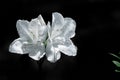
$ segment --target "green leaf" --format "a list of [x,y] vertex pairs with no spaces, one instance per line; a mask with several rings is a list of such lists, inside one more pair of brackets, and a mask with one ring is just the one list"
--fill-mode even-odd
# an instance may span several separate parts
[[111,61],[118,67],[120,67],[120,62],[116,61]]
[[120,57],[116,55],[111,53],[111,55],[119,59],[120,59]]
[[115,70],[115,72],[120,72],[120,70]]

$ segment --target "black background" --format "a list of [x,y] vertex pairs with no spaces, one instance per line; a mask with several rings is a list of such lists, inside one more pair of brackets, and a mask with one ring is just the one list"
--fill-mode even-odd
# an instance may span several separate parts
[[[118,0],[114,1],[96,0],[86,0],[88,1],[82,0],[58,0],[41,0],[7,0],[1,1],[3,0],[0,1],[0,80],[30,80],[28,79],[37,80],[87,80],[92,79],[98,80],[98,79],[102,80],[106,79],[107,80],[119,80],[118,75],[120,79],[120,74],[113,72],[116,68],[116,66],[111,62],[113,61],[111,60],[116,59],[109,54],[109,53],[113,53],[117,54],[120,50],[120,1]],[[47,61],[45,56],[44,58],[43,58],[39,61],[35,61],[28,57],[28,55],[23,55],[13,54],[9,52],[8,53],[8,48],[11,42],[15,39],[19,37],[16,28],[16,21],[19,19],[32,20],[30,19],[36,18],[41,13],[43,17],[46,22],[52,20],[52,12],[59,12],[65,17],[70,17],[74,19],[75,20],[77,24],[76,31],[76,36],[72,39],[74,43],[78,48],[77,56],[75,57],[70,57],[63,54],[62,55],[61,59],[55,63],[54,64]]]

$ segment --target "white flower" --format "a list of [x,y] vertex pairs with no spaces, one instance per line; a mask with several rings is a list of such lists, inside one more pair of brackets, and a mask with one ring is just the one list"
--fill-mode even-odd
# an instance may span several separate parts
[[33,19],[29,22],[26,20],[18,20],[16,24],[17,30],[19,34],[20,38],[17,39],[12,42],[9,48],[9,51],[13,53],[24,54],[29,53],[29,56],[33,59],[38,60],[44,56],[45,54],[45,46],[44,41],[46,40],[47,34],[47,27],[41,15],[40,15],[37,17],[39,18]]
[[75,56],[77,52],[77,47],[72,43],[73,42],[69,39],[75,36],[75,34],[76,24],[74,20],[70,18],[63,18],[63,16],[59,13],[56,12],[52,14],[52,25],[51,27],[49,21],[48,24],[48,37],[46,49],[46,53],[47,59],[51,62],[55,62],[60,59],[61,55],[60,52],[64,53],[66,55],[71,56]]
[[29,54],[29,58],[30,57],[35,60],[40,60],[46,53],[47,60],[51,62],[55,62],[60,59],[61,55],[60,51],[66,55],[71,56],[75,56],[77,53],[77,47],[72,43],[71,38],[75,36],[75,34],[76,24],[74,20],[70,18],[63,18],[63,16],[59,13],[56,12],[52,14],[52,26],[48,21],[48,24],[46,25],[41,15],[37,16],[39,17],[35,19],[33,19],[29,22],[26,20],[18,20],[16,25],[18,33],[19,33],[20,38],[17,39],[12,42],[9,48],[9,51],[13,53],[24,54]]

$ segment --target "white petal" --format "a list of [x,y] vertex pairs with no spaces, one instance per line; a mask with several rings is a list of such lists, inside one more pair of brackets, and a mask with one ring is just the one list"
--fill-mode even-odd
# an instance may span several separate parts
[[63,53],[69,56],[76,56],[77,52],[77,47],[73,44],[71,40],[65,40],[67,41],[63,44],[65,45],[58,45],[59,50]]
[[60,13],[54,12],[52,15],[52,25],[53,29],[54,27],[58,28],[62,27],[62,26],[64,23],[64,19],[62,15]]
[[27,53],[27,52],[23,50],[24,42],[19,38],[15,40],[11,43],[9,47],[9,51],[13,53],[23,54]]
[[39,14],[38,19],[41,25],[46,25],[44,20],[42,16],[40,15]]
[[58,45],[64,45],[64,44],[66,41],[65,37],[61,36],[57,36],[59,37],[56,37],[53,39],[52,40],[53,45],[58,47]]
[[67,38],[71,38],[75,36],[76,22],[71,18],[63,18],[63,16],[61,14],[57,13],[53,13],[53,16],[52,21],[53,19],[52,24],[52,30],[51,34],[52,32],[51,37],[54,38],[59,36],[63,37],[62,36]]
[[30,23],[29,22],[29,26],[28,29],[31,34],[33,43],[36,43],[38,40],[38,29],[40,25],[39,24],[39,20],[35,19],[32,19]]
[[32,33],[33,37],[33,42],[41,41],[41,42],[45,41],[45,40],[47,36],[47,27],[41,15],[39,16],[37,17],[39,18],[33,19],[32,19],[29,25],[29,31]]
[[39,20],[39,24],[38,33],[38,37],[39,41],[44,42],[46,40],[47,36],[47,26],[44,21],[44,20],[40,14],[37,19]]
[[52,14],[52,30],[51,34],[52,36],[50,37],[54,37],[53,38],[60,34],[61,34],[61,29],[62,29],[64,24],[64,20],[63,16],[59,13],[56,12]]
[[41,53],[41,51],[36,52],[38,53],[34,53],[34,56],[33,53],[30,53],[29,56],[30,57],[35,60],[39,60],[45,55],[45,51],[44,53]]
[[45,54],[45,47],[43,43],[38,42],[37,44],[28,44],[24,47],[29,53],[29,57],[30,57],[35,60],[38,60],[42,58]]
[[51,41],[51,34],[52,28],[51,30],[50,22],[48,22],[47,27],[48,27],[47,30],[49,40]]
[[31,34],[28,29],[29,25],[29,22],[25,20],[18,20],[16,24],[17,30],[19,34],[20,38],[24,39],[22,40],[32,41],[32,39],[33,39]]
[[52,45],[53,44],[49,42],[47,43],[46,52],[47,60],[54,63],[55,62],[60,59],[61,55],[58,48],[56,48]]
[[39,26],[39,30],[38,28],[39,31],[38,35],[39,33],[38,37],[38,41],[44,42],[46,40],[47,36],[47,26],[45,25],[41,26]]
[[64,22],[65,20],[65,23],[63,29],[63,33],[61,34],[64,34],[64,37],[71,38],[75,36],[76,23],[72,18],[65,18]]

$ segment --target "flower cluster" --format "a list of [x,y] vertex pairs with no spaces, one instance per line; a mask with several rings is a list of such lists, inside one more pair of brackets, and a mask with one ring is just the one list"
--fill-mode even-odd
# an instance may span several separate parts
[[41,15],[40,15],[36,18],[31,20],[30,22],[26,20],[18,20],[16,24],[17,30],[20,37],[21,38],[19,38],[15,40],[10,44],[9,51],[13,53],[24,54],[29,54],[29,58],[30,57],[35,60],[40,60],[45,54],[46,56],[48,61],[53,62],[55,62],[60,59],[61,55],[60,51],[66,55],[71,56],[75,56],[77,53],[77,48],[73,43],[71,40],[71,38],[75,36],[76,22],[71,18],[64,18],[60,13],[56,12],[55,11],[52,15],[52,23],[51,25],[49,21],[47,24],[46,24],[43,19]]

